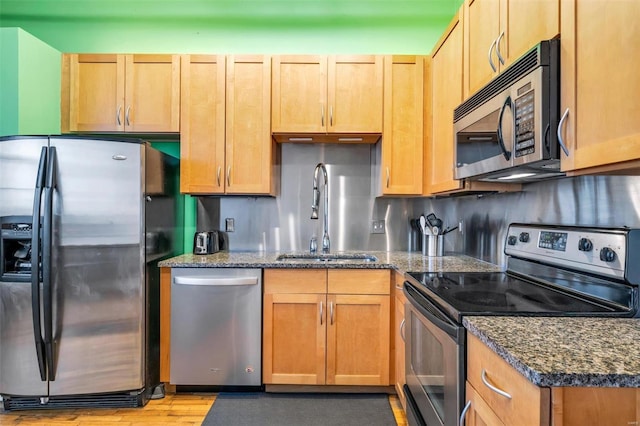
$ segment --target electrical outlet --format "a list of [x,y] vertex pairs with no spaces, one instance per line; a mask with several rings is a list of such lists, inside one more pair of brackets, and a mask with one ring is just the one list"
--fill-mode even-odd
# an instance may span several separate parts
[[372,221],[371,232],[373,234],[384,234],[385,232],[385,220],[374,220]]
[[225,228],[226,232],[234,232],[235,230],[234,218],[226,218],[225,221]]

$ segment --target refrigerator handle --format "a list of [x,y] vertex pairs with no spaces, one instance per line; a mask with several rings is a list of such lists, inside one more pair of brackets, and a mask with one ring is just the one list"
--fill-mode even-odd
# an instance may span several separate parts
[[33,326],[36,350],[40,376],[42,381],[46,381],[45,352],[44,342],[42,337],[40,307],[40,268],[41,264],[40,260],[41,256],[40,233],[41,223],[40,219],[41,213],[41,200],[43,191],[45,184],[45,173],[47,157],[47,147],[42,147],[35,186],[34,201],[32,220],[32,255],[31,278],[32,306]]
[[44,202],[43,237],[42,259],[43,293],[44,337],[48,377],[48,380],[55,381],[54,356],[53,357],[52,315],[52,247],[53,193],[56,186],[56,147],[50,147],[49,152],[46,179],[44,194]]

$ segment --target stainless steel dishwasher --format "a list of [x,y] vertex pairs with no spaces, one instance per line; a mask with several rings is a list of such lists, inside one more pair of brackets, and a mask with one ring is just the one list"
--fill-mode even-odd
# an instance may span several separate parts
[[260,269],[194,268],[173,268],[171,286],[170,383],[177,385],[246,386],[261,386],[261,377],[262,274]]

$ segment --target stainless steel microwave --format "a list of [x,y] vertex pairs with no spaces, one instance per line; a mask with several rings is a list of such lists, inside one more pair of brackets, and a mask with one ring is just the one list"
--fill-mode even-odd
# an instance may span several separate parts
[[564,175],[560,170],[560,146],[557,135],[560,101],[560,40],[552,39],[538,44],[454,110],[455,160],[455,179],[507,182],[523,182],[537,180]]

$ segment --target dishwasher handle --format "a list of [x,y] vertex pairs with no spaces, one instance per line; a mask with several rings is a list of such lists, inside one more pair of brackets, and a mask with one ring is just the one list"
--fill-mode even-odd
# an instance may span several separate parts
[[211,277],[174,277],[173,284],[182,285],[213,286],[229,286],[252,285],[258,285],[258,277],[219,277],[215,278]]

